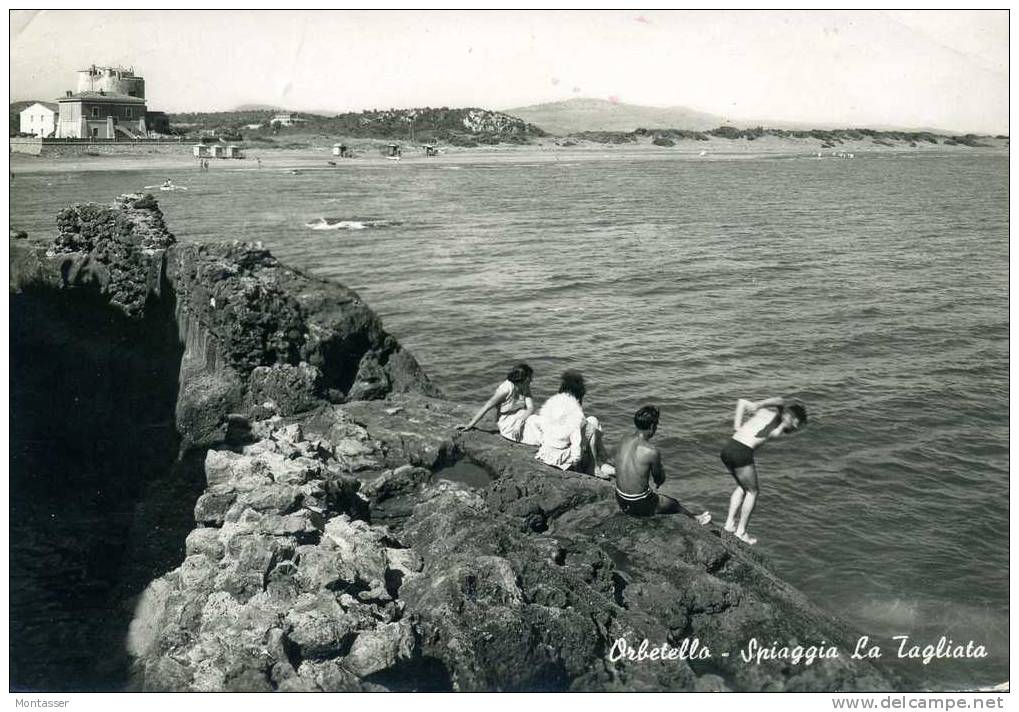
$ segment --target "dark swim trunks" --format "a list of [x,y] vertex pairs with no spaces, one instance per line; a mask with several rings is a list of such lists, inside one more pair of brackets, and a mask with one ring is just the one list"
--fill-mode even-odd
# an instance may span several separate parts
[[722,461],[731,473],[735,474],[735,470],[739,468],[754,464],[754,453],[753,449],[744,444],[739,442],[734,439],[730,439],[723,448],[720,455]]
[[616,500],[621,510],[628,515],[639,517],[648,517],[653,515],[657,512],[658,499],[658,495],[649,488],[645,493],[638,495],[632,495],[624,493],[617,489],[615,492]]

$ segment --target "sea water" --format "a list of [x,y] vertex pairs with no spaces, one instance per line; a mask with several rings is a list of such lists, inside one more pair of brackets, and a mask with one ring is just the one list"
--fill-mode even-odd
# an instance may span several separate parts
[[[629,431],[633,411],[649,402],[662,408],[659,442],[669,478],[664,491],[723,520],[733,483],[717,455],[730,432],[736,399],[792,394],[807,402],[811,422],[802,434],[767,445],[758,456],[762,492],[750,528],[777,574],[870,637],[903,635],[920,644],[975,640],[991,653],[985,660],[941,660],[909,669],[918,686],[970,687],[1001,682],[1008,677],[1008,169],[1004,154],[859,154],[855,160],[779,157],[713,159],[612,155],[554,160],[436,159],[384,164],[352,161],[299,172],[218,161],[208,173],[185,168],[168,174],[189,191],[156,193],[171,229],[181,240],[260,240],[285,262],[357,289],[450,398],[480,405],[514,362],[523,360],[535,367],[534,394],[539,402],[554,392],[562,369],[581,369],[588,382],[585,410],[603,420],[609,445]],[[33,172],[28,163],[11,186],[11,224],[36,235],[52,232],[57,208],[77,201],[104,201],[168,177],[164,171]]]

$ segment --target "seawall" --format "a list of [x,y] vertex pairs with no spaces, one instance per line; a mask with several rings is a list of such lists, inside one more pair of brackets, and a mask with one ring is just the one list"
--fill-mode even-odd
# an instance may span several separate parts
[[[178,244],[151,196],[123,196],[111,205],[78,205],[60,212],[53,242],[19,241],[11,245],[12,417],[11,686],[15,689],[65,690],[120,689],[193,691],[488,690],[892,690],[901,684],[870,663],[847,658],[856,638],[843,622],[816,607],[770,571],[765,560],[714,527],[702,528],[683,516],[636,520],[617,512],[608,482],[539,466],[530,450],[483,431],[456,432],[471,408],[447,401],[354,291],[291,270],[255,244]],[[752,639],[840,646],[842,657],[797,666],[781,660],[745,665],[736,654]],[[677,646],[694,637],[714,652],[712,657],[664,663],[613,661],[610,649],[619,638]],[[485,474],[475,486],[449,480],[450,467],[469,465]]]
[[9,149],[11,153],[50,157],[72,157],[106,155],[148,155],[153,154],[190,155],[192,143],[173,140],[115,141],[94,141],[47,139],[27,137],[10,137],[9,142]]

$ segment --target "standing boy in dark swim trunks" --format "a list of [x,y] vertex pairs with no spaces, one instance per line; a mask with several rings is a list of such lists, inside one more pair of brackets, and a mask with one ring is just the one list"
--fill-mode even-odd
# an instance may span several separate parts
[[710,513],[706,511],[696,517],[683,507],[676,499],[653,491],[648,480],[652,479],[659,488],[665,480],[660,450],[648,442],[657,430],[659,419],[659,410],[653,406],[644,406],[635,413],[634,420],[636,431],[618,446],[615,457],[616,467],[616,499],[621,511],[632,516],[647,517],[656,514],[666,514],[683,513],[696,519],[700,524],[705,525],[710,522]]
[[[758,541],[745,531],[755,505],[759,489],[754,451],[769,440],[798,431],[807,423],[806,408],[798,401],[779,398],[770,398],[758,403],[743,399],[738,400],[733,423],[734,434],[721,451],[721,459],[738,483],[731,496],[729,510],[724,529],[746,543],[752,545]],[[744,424],[743,417],[749,414],[749,418]],[[739,518],[738,525],[736,519],[738,513]]]

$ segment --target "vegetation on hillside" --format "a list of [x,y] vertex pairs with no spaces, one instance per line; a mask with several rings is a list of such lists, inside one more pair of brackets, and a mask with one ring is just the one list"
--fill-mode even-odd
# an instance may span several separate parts
[[171,124],[180,133],[192,136],[215,131],[216,135],[234,139],[256,140],[272,136],[284,136],[288,133],[311,133],[329,136],[441,142],[461,146],[504,143],[529,143],[533,138],[547,135],[541,129],[512,116],[479,108],[428,108],[375,110],[341,114],[333,116],[294,112],[296,123],[288,127],[272,121],[277,112],[264,110],[208,113],[179,113],[169,115]]

